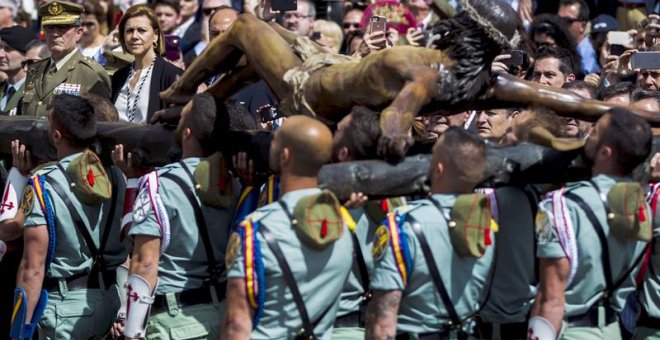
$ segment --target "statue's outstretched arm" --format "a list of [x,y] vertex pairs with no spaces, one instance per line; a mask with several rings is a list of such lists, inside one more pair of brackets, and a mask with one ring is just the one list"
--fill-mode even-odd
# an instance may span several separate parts
[[382,111],[380,117],[380,123],[382,134],[378,148],[379,153],[390,160],[397,161],[404,157],[409,146],[412,145],[412,138],[409,131],[414,117],[421,108],[430,101],[437,88],[437,82],[438,76],[437,72],[429,66],[417,66],[406,71],[408,80],[401,89],[389,106]]
[[[540,105],[551,109],[561,116],[568,116],[587,121],[595,121],[606,112],[615,107],[614,105],[595,100],[588,100],[568,90],[554,88],[544,85],[526,81],[519,80],[512,76],[503,74],[498,74],[489,92],[489,99],[479,105],[481,108],[487,106],[489,101],[493,106],[505,107],[504,103],[514,106]],[[632,111],[636,114],[645,119],[653,126],[660,126],[660,113],[655,113],[637,109],[626,107],[627,109]]]
[[196,91],[198,85],[212,76],[225,73],[234,68],[244,55],[248,64],[261,78],[265,80],[277,97],[282,98],[289,93],[288,87],[282,78],[286,71],[301,64],[301,60],[297,57],[285,39],[266,23],[249,14],[243,14],[234,22],[229,30],[212,40],[204,51],[186,70],[182,76],[168,89],[160,94],[162,99],[170,103],[177,104],[183,104],[190,100]]

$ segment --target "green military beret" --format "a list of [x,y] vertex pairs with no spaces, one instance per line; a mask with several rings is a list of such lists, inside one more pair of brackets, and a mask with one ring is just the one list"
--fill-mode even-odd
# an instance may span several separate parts
[[70,162],[66,170],[70,181],[71,190],[78,199],[83,203],[89,205],[94,205],[111,197],[112,185],[105,168],[96,154],[89,150],[87,150]]
[[296,233],[300,240],[309,246],[319,250],[324,248],[331,244],[342,236],[344,229],[344,222],[341,215],[339,200],[329,191],[325,190],[318,194],[304,197],[299,200],[294,209],[293,215],[294,219],[293,223]]
[[80,25],[82,20],[81,16],[84,12],[84,8],[80,5],[75,3],[63,1],[53,1],[42,5],[39,9],[39,15],[42,17],[41,22],[42,26],[57,25]]
[[607,196],[607,201],[610,208],[607,218],[612,234],[619,239],[636,239],[646,242],[650,241],[652,237],[652,216],[645,199],[644,192],[640,184],[636,182],[621,182],[615,184],[610,190]]

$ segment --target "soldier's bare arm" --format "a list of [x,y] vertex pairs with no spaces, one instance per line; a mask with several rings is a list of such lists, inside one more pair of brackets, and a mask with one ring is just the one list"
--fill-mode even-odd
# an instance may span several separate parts
[[396,336],[397,315],[402,294],[401,290],[393,290],[391,291],[374,291],[373,298],[369,304],[367,312],[366,339],[394,339]]
[[139,275],[147,281],[154,290],[156,286],[158,270],[160,254],[160,247],[161,241],[159,237],[147,236],[136,236],[134,240],[134,247],[132,259],[130,263],[130,268],[129,273]]
[[24,241],[24,250],[17,277],[17,287],[22,287],[26,292],[28,304],[28,308],[26,316],[26,320],[32,320],[32,315],[37,304],[40,298],[40,294],[45,274],[45,264],[48,246],[49,238],[47,229],[45,225],[36,226],[25,228],[23,233]]
[[222,324],[222,328],[221,339],[250,339],[252,326],[252,312],[248,304],[245,289],[244,281],[240,278],[228,278],[226,295],[227,303],[227,309]]
[[556,332],[560,332],[564,313],[565,296],[564,291],[569,272],[569,265],[567,257],[559,259],[540,259],[540,282],[535,301],[531,313],[531,317],[538,316],[543,317],[551,323]]

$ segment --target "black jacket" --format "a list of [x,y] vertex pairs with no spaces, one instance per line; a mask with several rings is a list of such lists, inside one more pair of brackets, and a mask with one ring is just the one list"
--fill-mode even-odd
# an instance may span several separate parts
[[[159,93],[167,89],[175,81],[177,76],[182,74],[183,70],[165,60],[161,57],[157,56],[154,65],[151,76],[149,99],[147,122],[153,116],[154,112],[163,109],[167,107],[166,103],[160,99]],[[112,77],[112,103],[116,103],[115,102],[121,89],[124,85],[129,75],[132,64],[117,70]]]

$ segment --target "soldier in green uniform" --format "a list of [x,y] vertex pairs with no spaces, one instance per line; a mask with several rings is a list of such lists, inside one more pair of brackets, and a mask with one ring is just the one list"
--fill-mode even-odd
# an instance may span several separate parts
[[350,271],[352,262],[345,259],[353,250],[347,228],[339,213],[341,209],[335,197],[318,189],[318,174],[321,166],[331,159],[331,134],[327,127],[319,121],[305,116],[292,116],[275,132],[270,151],[270,168],[280,176],[280,200],[258,209],[236,228],[230,239],[226,259],[228,266],[227,307],[222,330],[225,339],[278,339],[314,336],[321,339],[329,339],[339,303],[339,296]]
[[639,298],[641,306],[641,314],[637,320],[636,328],[633,339],[638,340],[645,339],[660,340],[660,216],[657,209],[660,205],[660,183],[655,183],[652,187],[652,191],[650,197],[650,202],[653,206],[653,239],[646,255],[645,262],[647,260],[645,272],[640,274],[645,275],[644,279],[639,288]]
[[228,115],[226,109],[216,111],[216,101],[211,95],[203,93],[197,95],[183,108],[176,135],[182,150],[182,160],[163,167],[142,177],[140,189],[134,205],[132,224],[128,232],[134,243],[127,286],[127,317],[124,328],[125,338],[176,339],[184,336],[188,339],[211,339],[219,336],[221,314],[219,306],[225,295],[224,256],[231,217],[229,203],[212,201],[205,198],[209,188],[207,179],[214,174],[225,175],[219,167],[219,154],[212,155],[216,142],[228,127]]
[[78,43],[82,36],[82,21],[81,16],[84,10],[82,6],[71,2],[59,1],[52,1],[41,6],[38,13],[42,19],[41,23],[44,29],[47,46],[51,53],[51,58],[47,58],[35,63],[29,67],[26,82],[23,101],[23,114],[41,116],[45,115],[53,95],[62,93],[76,95],[83,93],[91,93],[109,99],[111,94],[109,77],[101,66],[91,59],[83,56],[78,49]]
[[530,336],[541,340],[554,339],[560,336],[566,339],[620,339],[621,335],[617,315],[623,308],[627,295],[634,290],[631,273],[640,259],[644,243],[639,240],[649,240],[651,235],[650,214],[639,184],[631,181],[629,177],[633,169],[645,160],[650,151],[652,135],[648,124],[624,109],[614,109],[600,118],[586,141],[585,156],[591,163],[592,176],[591,180],[567,184],[565,188],[550,193],[547,199],[541,202],[536,220],[536,229],[538,246],[537,255],[540,260],[540,281],[535,302],[532,308],[528,332]]
[[483,141],[459,128],[451,128],[443,134],[434,147],[430,170],[432,196],[428,199],[413,202],[388,215],[385,224],[377,229],[373,247],[374,271],[371,283],[373,299],[368,306],[367,339],[409,339],[426,338],[433,339],[448,338],[466,331],[467,321],[478,309],[489,279],[494,256],[491,215],[487,196],[473,194],[474,188],[481,179],[485,166],[485,146]]
[[112,177],[117,178],[118,173],[106,171],[97,156],[88,149],[96,137],[96,126],[93,107],[84,98],[68,95],[58,95],[53,98],[52,108],[49,113],[49,134],[57,151],[59,161],[42,166],[28,182],[22,195],[19,213],[13,218],[3,221],[3,226],[16,223],[23,224],[24,252],[19,270],[11,336],[19,338],[29,338],[38,321],[41,339],[64,338],[76,339],[85,338],[100,338],[106,334],[116,315],[120,303],[113,280],[105,273],[110,261],[116,265],[124,259],[110,260],[122,257],[122,251],[117,242],[106,245],[110,234],[118,234],[117,223],[112,222],[116,214],[112,211]]
[[[357,193],[352,196],[351,204],[358,203],[348,211],[355,222],[355,227],[350,229],[353,246],[353,266],[351,272],[342,292],[332,335],[333,339],[363,339],[366,320],[366,307],[370,297],[369,284],[373,266],[371,251],[375,231],[387,213],[403,200],[399,199],[366,201],[367,198]],[[333,160],[337,162],[346,162],[377,158],[377,141],[380,136],[379,113],[363,107],[355,107],[350,114],[343,118],[338,124],[333,139]]]
[[534,226],[535,208],[538,203],[536,191],[530,186],[524,188],[514,187],[503,187],[495,189],[488,189],[491,196],[491,204],[499,229],[495,236],[497,256],[492,281],[484,306],[479,312],[474,337],[480,339],[491,339],[495,340],[506,339],[527,339],[527,316],[536,293],[535,262],[535,239]]

